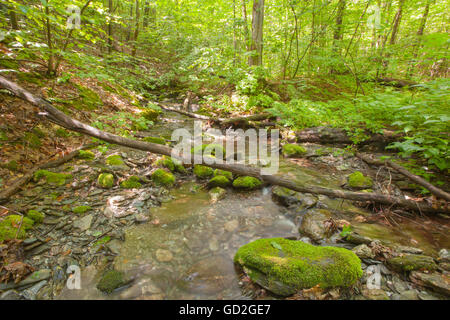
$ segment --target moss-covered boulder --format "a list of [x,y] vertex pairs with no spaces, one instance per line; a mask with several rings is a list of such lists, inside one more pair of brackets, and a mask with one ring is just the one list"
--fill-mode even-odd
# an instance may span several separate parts
[[303,147],[298,145],[292,144],[287,144],[282,147],[282,151],[284,156],[290,158],[296,158],[303,157],[307,152],[307,150]]
[[225,188],[231,185],[231,182],[227,177],[223,176],[217,176],[213,178],[208,182],[208,187],[211,188],[219,187],[224,188]]
[[160,137],[147,137],[143,139],[145,142],[154,143],[152,144],[166,145],[167,143],[165,139]]
[[102,173],[104,174],[100,174],[97,180],[97,182],[98,186],[105,189],[109,189],[113,187],[114,185],[114,177],[112,174],[108,173]]
[[34,221],[36,223],[42,223],[45,217],[45,214],[41,212],[34,210],[29,210],[27,214],[27,217]]
[[125,164],[121,156],[119,155],[111,155],[113,156],[109,156],[106,160],[106,164],[112,166],[124,166]]
[[258,189],[262,187],[262,183],[259,179],[252,177],[240,177],[233,181],[233,187],[240,190],[248,190],[246,191],[254,190]]
[[214,170],[212,168],[201,165],[195,165],[194,168],[194,174],[200,179],[207,179],[211,178],[214,174]]
[[295,205],[301,205],[302,203],[302,195],[299,193],[289,189],[282,187],[278,186],[274,186],[272,190],[272,197],[274,201],[284,206],[289,207]]
[[349,287],[355,284],[358,279],[362,277],[363,273],[360,259],[352,252],[344,248],[328,247],[318,247],[299,241],[288,240],[283,238],[261,239],[243,246],[236,252],[235,262],[242,267],[252,280],[268,290],[280,296],[289,296],[300,290],[314,287],[318,285],[322,288]]
[[197,155],[203,155],[206,153],[214,157],[219,153],[216,151],[220,150],[223,156],[223,158],[225,158],[226,152],[225,147],[224,149],[223,145],[217,144],[203,144],[205,145],[195,147],[191,149],[191,153]]
[[359,189],[370,189],[373,185],[373,180],[369,177],[364,176],[360,171],[357,171],[353,173],[348,177],[348,186],[352,188]]
[[214,177],[220,176],[224,176],[225,177],[229,180],[232,181],[233,179],[233,173],[231,172],[218,169],[217,168],[214,172]]
[[158,120],[159,115],[160,117],[161,111],[150,108],[146,108],[141,114],[142,117],[149,121],[155,122],[159,121]]
[[79,159],[88,160],[93,160],[95,159],[95,155],[92,151],[80,150],[79,153],[78,157]]
[[395,257],[388,260],[387,263],[391,268],[399,272],[407,272],[419,270],[424,270],[433,271],[437,269],[437,265],[432,257],[421,255],[410,254],[406,254],[406,255]]
[[152,175],[152,179],[156,184],[161,186],[170,187],[174,185],[176,180],[174,175],[173,174],[162,169],[157,169]]
[[224,199],[226,197],[227,191],[224,189],[219,187],[215,187],[209,191],[209,194],[212,202],[214,203]]
[[118,271],[112,270],[108,270],[103,274],[101,278],[97,284],[97,289],[98,289],[103,292],[109,294],[113,292],[116,289],[126,284],[126,281],[123,273]]
[[128,178],[128,179],[121,182],[120,187],[124,189],[139,189],[143,186],[142,185],[140,182],[141,179],[137,176],[132,176]]
[[73,213],[81,215],[85,214],[87,212],[92,210],[92,207],[88,206],[77,206],[79,207],[75,207],[72,211]]
[[15,239],[17,234],[17,239],[24,239],[26,236],[26,232],[33,227],[34,221],[27,217],[23,217],[19,215],[10,215],[0,220],[0,242],[7,240]]
[[74,177],[70,174],[58,173],[51,172],[46,170],[39,170],[34,173],[33,180],[38,183],[41,179],[46,179],[46,182],[50,184],[62,186]]

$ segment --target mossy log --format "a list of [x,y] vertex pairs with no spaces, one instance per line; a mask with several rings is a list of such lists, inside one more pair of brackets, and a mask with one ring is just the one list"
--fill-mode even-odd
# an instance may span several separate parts
[[[450,209],[447,207],[433,207],[427,204],[383,194],[350,192],[341,190],[336,190],[315,186],[302,186],[288,179],[273,175],[262,175],[260,169],[238,164],[230,164],[226,163],[222,163],[204,164],[210,167],[216,169],[226,170],[241,176],[251,176],[259,179],[268,184],[281,186],[298,192],[325,195],[331,197],[363,202],[373,202],[393,206],[397,206],[424,213],[443,213],[450,214]],[[40,114],[42,117],[69,130],[77,132],[114,144],[167,156],[172,156],[172,149],[166,146],[129,139],[106,132],[90,126],[68,116],[64,113],[55,108],[47,101],[36,96],[12,82],[3,77],[0,77],[0,87],[8,90],[20,98],[43,110]],[[203,157],[194,154],[186,158],[178,158],[185,163],[203,163]]]

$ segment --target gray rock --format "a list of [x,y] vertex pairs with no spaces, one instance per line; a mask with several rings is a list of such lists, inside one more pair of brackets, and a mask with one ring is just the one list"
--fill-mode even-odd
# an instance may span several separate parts
[[331,217],[331,213],[329,211],[322,209],[315,209],[310,211],[304,216],[299,230],[301,234],[306,235],[314,241],[318,242],[322,240],[326,237],[326,232],[325,221]]
[[448,276],[444,274],[436,273],[432,273],[428,274],[416,271],[413,271],[410,275],[410,279],[415,283],[423,287],[427,287],[434,291],[445,295],[450,297],[450,284],[448,280]]
[[21,292],[22,296],[27,300],[36,300],[36,296],[41,289],[47,284],[47,280],[44,280],[36,284],[30,288],[25,290]]
[[91,227],[93,220],[94,216],[91,214],[84,217],[74,221],[73,226],[78,229],[82,232],[87,230]]
[[408,254],[401,256],[392,258],[387,260],[387,264],[392,268],[397,271],[402,272],[406,272],[423,269],[432,271],[437,269],[437,266],[432,257],[421,255],[416,255]]
[[371,259],[375,258],[375,253],[373,253],[372,249],[367,246],[368,245],[363,244],[358,246],[351,250],[360,258],[363,259]]
[[33,273],[25,279],[20,282],[16,284],[11,282],[6,284],[0,284],[0,291],[1,291],[29,286],[41,281],[49,279],[51,276],[51,270],[49,269],[43,269]]
[[408,290],[406,291],[405,291],[400,294],[395,294],[390,298],[393,300],[409,300],[407,301],[414,300],[419,300],[419,298],[418,293],[414,290]]
[[450,263],[450,251],[447,249],[441,249],[439,253],[439,261],[441,262]]
[[17,291],[13,290],[9,290],[0,295],[0,300],[10,300],[8,301],[15,300],[21,300],[21,296]]

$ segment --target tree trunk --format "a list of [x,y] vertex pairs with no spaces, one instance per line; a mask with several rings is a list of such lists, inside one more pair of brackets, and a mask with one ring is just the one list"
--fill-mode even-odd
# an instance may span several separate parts
[[108,53],[111,54],[113,50],[113,38],[112,23],[113,5],[113,0],[108,0],[108,4],[109,14],[110,15],[108,23],[108,33],[107,31],[108,39]]
[[54,72],[54,64],[53,45],[51,31],[50,17],[49,2],[48,0],[46,7],[45,5],[45,8],[46,20],[45,24],[46,30],[45,29],[47,40],[47,44],[49,51],[48,63],[47,72],[48,75],[52,75]]
[[399,7],[393,22],[393,27],[390,41],[390,45],[394,45],[396,43],[396,39],[399,31],[402,18],[403,14],[403,8],[405,0],[400,0],[399,5]]
[[411,77],[414,71],[414,65],[416,62],[418,56],[418,52],[420,48],[424,32],[428,17],[430,6],[430,1],[427,1],[421,20],[419,28],[417,34],[417,38],[414,45],[413,50],[413,60],[411,64],[410,68],[408,72],[409,77]]
[[249,59],[249,66],[262,66],[263,56],[263,34],[264,12],[264,0],[254,0],[253,6],[252,21],[252,33],[251,48],[252,54]]
[[342,38],[343,36],[342,29],[344,13],[346,5],[346,0],[339,0],[338,6],[338,10],[336,20],[336,27],[334,33],[333,39],[334,39],[333,46],[333,50],[336,54],[338,51],[338,42],[343,39]]
[[135,30],[133,38],[133,45],[132,54],[133,58],[136,54],[137,48],[137,42],[139,34],[140,20],[140,13],[139,0],[137,0],[135,1],[136,11],[136,17]]
[[250,51],[250,39],[248,24],[248,18],[246,4],[246,0],[242,0],[242,11],[244,23],[243,22],[244,33],[245,47],[247,50],[248,51]]
[[14,30],[19,30],[18,18],[16,12],[14,8],[10,8],[12,9],[9,9],[9,13],[11,25],[11,28]]

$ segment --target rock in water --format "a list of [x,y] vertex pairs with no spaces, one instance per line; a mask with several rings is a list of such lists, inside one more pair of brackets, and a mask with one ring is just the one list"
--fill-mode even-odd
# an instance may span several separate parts
[[330,247],[318,247],[299,241],[294,241],[281,238],[261,239],[243,246],[238,251],[235,257],[235,263],[240,265],[253,281],[270,291],[281,296],[289,296],[303,289],[308,289],[319,285],[323,288],[342,287],[352,286],[363,274],[360,259],[352,252],[346,249]]
[[326,229],[325,222],[331,217],[331,213],[324,209],[317,209],[313,210],[310,210],[303,218],[300,228],[300,233],[307,236],[313,240],[318,242],[326,238]]

